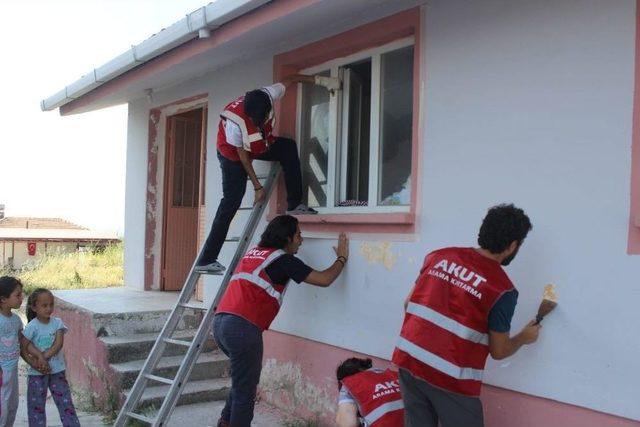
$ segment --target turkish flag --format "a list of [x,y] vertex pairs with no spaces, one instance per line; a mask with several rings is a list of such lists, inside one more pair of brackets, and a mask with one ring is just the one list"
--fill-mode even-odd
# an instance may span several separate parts
[[27,246],[28,250],[28,255],[30,256],[34,256],[36,253],[36,249],[37,247],[36,242],[28,242]]

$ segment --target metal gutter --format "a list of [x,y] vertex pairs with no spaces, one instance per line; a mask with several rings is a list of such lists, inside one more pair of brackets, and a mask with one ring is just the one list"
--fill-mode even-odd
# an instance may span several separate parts
[[172,49],[198,37],[205,38],[209,36],[210,32],[230,21],[243,15],[271,1],[272,0],[217,0],[187,15],[183,18],[137,45],[134,45],[127,51],[101,66],[94,69],[60,91],[41,101],[41,111],[50,111],[60,107],[82,96],[107,82],[116,78],[130,70],[163,54]]

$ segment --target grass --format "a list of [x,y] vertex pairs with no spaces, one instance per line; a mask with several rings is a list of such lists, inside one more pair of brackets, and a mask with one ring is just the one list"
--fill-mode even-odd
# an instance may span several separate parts
[[109,245],[102,250],[93,250],[85,252],[76,252],[64,254],[49,254],[40,258],[32,263],[25,264],[21,269],[14,271],[6,269],[0,269],[0,276],[7,275],[12,275],[19,278],[24,286],[24,291],[28,294],[34,289],[40,287],[51,289],[83,289],[119,286],[123,285],[123,244]]

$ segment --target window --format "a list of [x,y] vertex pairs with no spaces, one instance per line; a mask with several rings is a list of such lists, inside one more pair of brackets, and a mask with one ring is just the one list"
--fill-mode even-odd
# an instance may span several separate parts
[[343,83],[342,90],[332,94],[322,87],[302,84],[298,93],[298,136],[303,174],[303,186],[306,203],[318,209],[320,213],[409,212],[411,196],[413,93],[413,73],[414,51],[412,39],[405,39],[343,58],[301,71],[304,73],[340,77]]

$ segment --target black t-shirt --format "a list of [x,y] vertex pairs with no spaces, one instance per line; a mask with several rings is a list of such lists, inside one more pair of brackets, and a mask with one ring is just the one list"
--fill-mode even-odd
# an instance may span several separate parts
[[298,283],[304,281],[311,272],[312,268],[308,266],[302,261],[293,255],[289,254],[286,254],[279,257],[264,270],[274,283],[282,285],[287,283],[291,279]]

